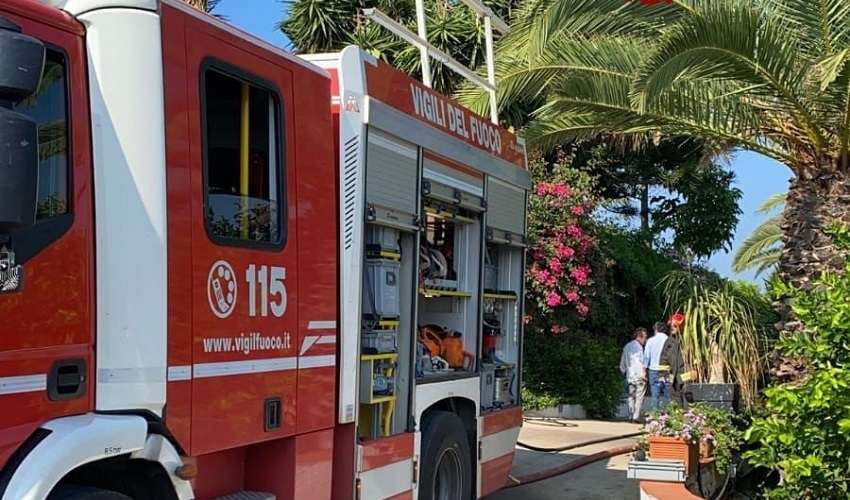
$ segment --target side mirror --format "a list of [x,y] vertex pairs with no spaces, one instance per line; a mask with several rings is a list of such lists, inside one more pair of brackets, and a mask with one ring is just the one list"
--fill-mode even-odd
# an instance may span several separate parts
[[39,160],[37,123],[28,117],[13,110],[14,104],[32,95],[39,87],[45,62],[45,46],[38,40],[21,33],[21,28],[6,19],[0,18],[0,245],[13,232],[28,228],[35,223],[37,199],[38,167]]

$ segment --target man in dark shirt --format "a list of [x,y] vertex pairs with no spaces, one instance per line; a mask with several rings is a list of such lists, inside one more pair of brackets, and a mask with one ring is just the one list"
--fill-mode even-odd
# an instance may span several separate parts
[[670,321],[670,334],[663,347],[660,358],[660,365],[664,365],[668,368],[666,380],[670,389],[671,401],[676,403],[684,408],[684,387],[686,383],[694,379],[696,376],[695,372],[685,369],[685,362],[681,347],[681,326],[684,320],[684,316],[679,313],[675,313]]

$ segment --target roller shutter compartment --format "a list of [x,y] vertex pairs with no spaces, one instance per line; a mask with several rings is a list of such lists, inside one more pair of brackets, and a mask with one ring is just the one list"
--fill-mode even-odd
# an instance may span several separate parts
[[369,129],[366,158],[366,208],[376,219],[377,223],[394,221],[402,225],[412,225],[418,212],[417,207],[417,186],[418,182],[417,155],[417,148],[412,144],[377,130]]
[[[525,191],[520,188],[512,186],[489,176],[487,184],[487,221],[488,233],[492,232],[493,240],[523,240],[525,235],[525,227],[526,223],[525,216],[526,198]],[[513,238],[505,233],[508,233],[516,238]]]

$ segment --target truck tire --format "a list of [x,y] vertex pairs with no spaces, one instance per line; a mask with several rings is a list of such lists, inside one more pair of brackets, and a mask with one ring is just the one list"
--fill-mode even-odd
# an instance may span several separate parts
[[418,486],[420,500],[465,500],[471,498],[472,484],[471,458],[469,446],[463,422],[453,413],[439,411],[429,415],[423,420],[421,453],[422,465]]
[[65,484],[55,487],[46,500],[132,500],[132,498],[120,493],[110,490],[86,486],[70,485]]

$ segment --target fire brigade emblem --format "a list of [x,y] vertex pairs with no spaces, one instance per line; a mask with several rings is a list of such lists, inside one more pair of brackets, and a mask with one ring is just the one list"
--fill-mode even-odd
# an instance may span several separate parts
[[360,113],[360,109],[356,99],[352,96],[348,96],[345,107],[345,111],[356,113]]
[[207,291],[209,303],[212,311],[218,318],[223,319],[229,317],[235,306],[237,295],[237,287],[235,275],[232,268],[228,262],[223,260],[219,260],[212,265],[208,277]]

